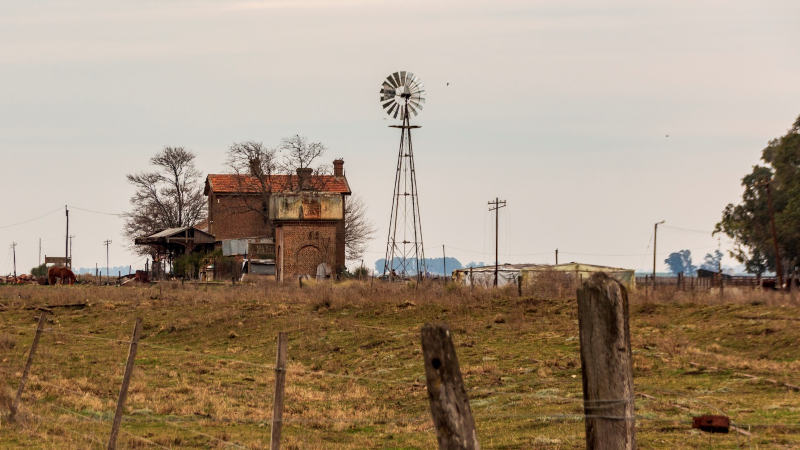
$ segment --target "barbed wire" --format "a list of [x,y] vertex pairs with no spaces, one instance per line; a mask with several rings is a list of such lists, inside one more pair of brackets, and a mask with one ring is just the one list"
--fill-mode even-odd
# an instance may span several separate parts
[[[62,334],[68,336],[77,337],[81,337],[89,339],[101,340],[119,343],[130,344],[130,340],[126,340],[101,336],[83,334],[73,333],[50,327],[43,327],[42,332],[54,334]],[[15,325],[4,325],[11,328],[27,330],[33,328],[35,331],[35,327],[26,327]]]
[[239,448],[246,449],[247,447],[241,444],[216,437],[199,431],[184,427],[178,425],[174,423],[167,420],[162,421],[157,421],[157,423],[163,423],[169,426],[201,436],[208,438],[223,444],[224,445],[233,446]]
[[[81,437],[95,443],[99,446],[103,445],[101,441],[97,437],[85,433],[81,433],[76,430],[74,430],[64,427],[60,427],[57,429],[71,433],[76,436]],[[36,417],[40,420],[40,423],[47,427],[49,423],[52,427],[52,420],[48,418],[41,415],[35,413],[26,407],[25,409],[25,413]]]
[[[276,366],[271,364],[259,363],[252,362],[226,356],[181,349],[154,344],[141,340],[137,343],[141,346],[148,346],[154,348],[176,352],[188,353],[222,361],[238,363],[271,370],[275,370]],[[414,381],[404,380],[394,380],[383,378],[370,377],[359,375],[334,373],[320,370],[300,369],[296,369],[286,368],[287,373],[304,374],[308,374],[338,378],[352,379],[376,382],[386,384],[413,384]],[[67,332],[52,328],[43,328],[43,332],[62,334],[75,337],[81,337],[91,339],[95,339],[118,343],[130,344],[130,341],[106,337]],[[10,325],[16,328],[24,328],[22,327]]]

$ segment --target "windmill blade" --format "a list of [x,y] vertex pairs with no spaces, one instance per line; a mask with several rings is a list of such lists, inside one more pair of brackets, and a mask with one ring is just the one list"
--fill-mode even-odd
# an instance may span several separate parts
[[413,90],[414,90],[422,86],[422,82],[421,79],[415,78],[411,80],[409,80],[409,87]]
[[385,91],[381,90],[380,102],[384,102],[388,100],[393,100],[396,94],[395,91]]
[[405,71],[398,71],[390,74],[386,78],[382,83],[379,92],[379,102],[387,115],[395,119],[407,120],[409,118],[420,114],[426,101],[424,96],[425,92],[422,80],[416,76],[413,72]]
[[396,88],[391,86],[389,83],[385,82],[384,82],[380,91],[383,92],[392,92],[392,95],[396,90]]
[[402,83],[400,80],[399,73],[396,72],[391,75],[391,76],[395,82],[395,86],[398,87],[402,85]]

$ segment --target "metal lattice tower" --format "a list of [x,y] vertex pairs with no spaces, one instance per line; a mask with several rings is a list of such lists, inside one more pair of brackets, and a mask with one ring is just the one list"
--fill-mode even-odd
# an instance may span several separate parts
[[419,204],[417,183],[411,134],[412,129],[421,128],[417,125],[411,125],[409,119],[411,115],[417,115],[425,102],[422,82],[413,73],[402,71],[391,74],[383,83],[380,92],[380,103],[390,117],[401,120],[401,124],[389,127],[401,129],[400,144],[398,153],[390,217],[390,223],[385,254],[384,275],[389,275],[390,279],[397,277],[405,278],[413,273],[419,282],[427,272],[425,260]]

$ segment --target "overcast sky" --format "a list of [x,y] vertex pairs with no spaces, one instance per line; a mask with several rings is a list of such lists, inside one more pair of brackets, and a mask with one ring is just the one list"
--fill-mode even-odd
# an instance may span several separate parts
[[[493,261],[493,223],[486,202],[497,197],[509,201],[500,218],[500,262],[552,262],[554,248],[561,248],[560,261],[578,261],[645,269],[651,265],[653,223],[664,218],[669,226],[711,231],[725,205],[741,196],[740,181],[769,139],[784,134],[800,111],[800,1],[621,1],[613,2],[577,1],[407,2],[299,1],[114,2],[6,1],[0,5],[0,180],[3,194],[0,214],[1,274],[12,271],[10,243],[16,240],[18,271],[27,273],[37,262],[39,237],[46,255],[61,256],[64,250],[64,204],[70,204],[76,268],[105,264],[104,239],[112,239],[111,265],[144,265],[127,248],[119,217],[77,209],[116,213],[127,210],[131,191],[124,174],[147,169],[148,158],[166,145],[183,146],[197,153],[198,168],[206,174],[224,171],[225,150],[233,141],[256,140],[272,145],[297,132],[330,147],[324,163],[342,156],[353,192],[363,198],[378,232],[365,259],[367,264],[384,255],[398,136],[380,108],[376,97],[383,77],[396,70],[411,70],[425,81],[428,100],[413,138],[427,256],[440,256],[442,243],[460,261]],[[699,260],[718,243],[706,233],[664,227],[658,231],[659,266],[670,251],[689,247]]]

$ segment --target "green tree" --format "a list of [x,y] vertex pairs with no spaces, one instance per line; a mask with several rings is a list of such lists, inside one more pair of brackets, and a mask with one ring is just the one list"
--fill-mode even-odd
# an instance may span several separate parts
[[35,277],[46,277],[48,272],[48,269],[45,263],[31,269],[31,275]]
[[762,151],[761,159],[764,165],[755,165],[750,173],[742,178],[743,193],[741,201],[737,204],[728,204],[723,211],[721,220],[716,226],[714,233],[721,232],[732,238],[736,245],[730,255],[746,266],[747,270],[760,275],[767,269],[774,271],[776,267],[775,248],[771,231],[768,195],[771,194],[773,204],[778,245],[785,274],[795,273],[800,263],[800,116],[784,136],[771,140]]
[[671,272],[676,275],[681,274],[692,276],[696,271],[696,267],[692,263],[691,250],[686,249],[675,252],[672,252],[664,261],[669,267]]
[[701,265],[701,269],[712,271],[716,271],[720,269],[722,260],[723,254],[720,250],[714,250],[714,253],[708,253],[705,255],[703,264]]

